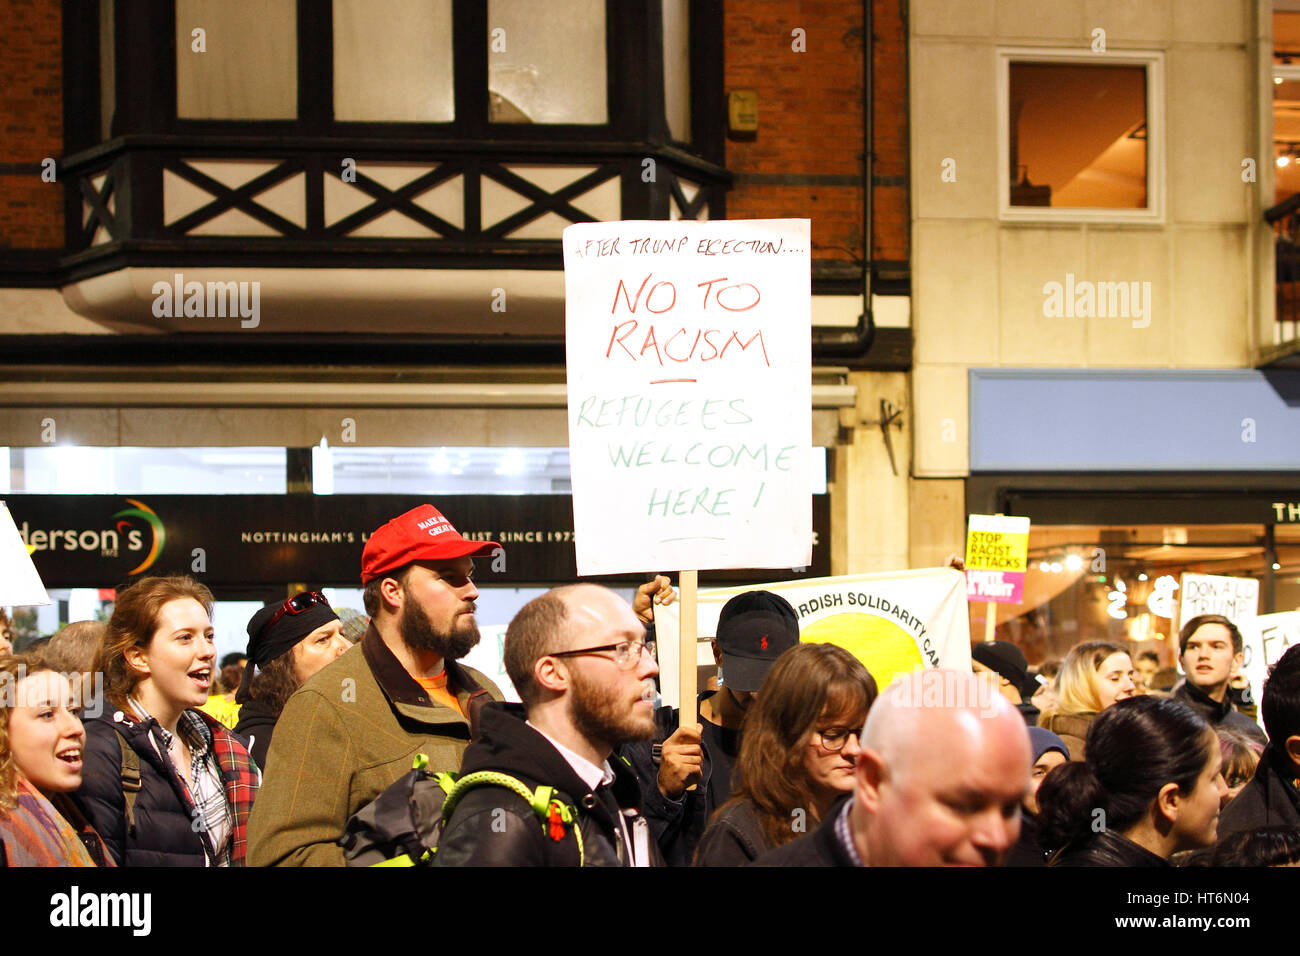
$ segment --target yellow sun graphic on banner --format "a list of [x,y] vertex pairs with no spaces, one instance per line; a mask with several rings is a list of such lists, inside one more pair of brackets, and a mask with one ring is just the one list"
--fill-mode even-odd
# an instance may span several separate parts
[[914,637],[887,618],[863,613],[844,613],[829,616],[802,628],[800,641],[808,643],[831,643],[848,650],[867,668],[881,692],[890,684],[896,675],[922,669],[923,661]]

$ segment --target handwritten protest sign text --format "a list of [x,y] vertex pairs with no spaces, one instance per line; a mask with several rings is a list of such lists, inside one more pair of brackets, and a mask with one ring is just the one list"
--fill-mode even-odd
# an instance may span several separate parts
[[620,573],[651,568],[798,567],[810,561],[811,331],[808,227],[805,219],[745,222],[623,222],[578,224],[564,230],[570,445],[580,574]]

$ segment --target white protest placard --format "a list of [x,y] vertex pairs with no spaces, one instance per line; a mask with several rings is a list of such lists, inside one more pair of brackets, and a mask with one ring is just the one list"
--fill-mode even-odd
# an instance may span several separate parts
[[[834,643],[853,653],[867,668],[882,691],[897,675],[924,668],[942,667],[968,672],[971,668],[969,622],[964,574],[947,567],[831,577],[699,591],[697,664],[706,666],[713,663],[710,641],[715,634],[719,613],[726,602],[736,595],[753,590],[767,590],[783,596],[797,612],[802,642]],[[677,605],[655,608],[655,637],[659,645],[660,683],[666,706],[676,706],[676,672],[679,620]]]
[[1257,704],[1261,702],[1264,682],[1269,670],[1290,647],[1300,643],[1300,612],[1292,611],[1258,616],[1241,628],[1244,648],[1243,671],[1250,682],[1254,699]]
[[809,465],[811,442],[811,341],[810,224],[808,219],[710,222],[634,221],[576,224],[564,229],[569,432],[577,566],[580,576],[647,570],[803,567],[811,563],[812,515]]
[[1180,576],[1180,606],[1179,629],[1193,617],[1208,614],[1222,615],[1235,623],[1243,633],[1257,615],[1259,591],[1258,579],[1186,573]]
[[51,603],[49,598],[24,542],[6,505],[0,501],[0,605],[11,606],[43,606]]

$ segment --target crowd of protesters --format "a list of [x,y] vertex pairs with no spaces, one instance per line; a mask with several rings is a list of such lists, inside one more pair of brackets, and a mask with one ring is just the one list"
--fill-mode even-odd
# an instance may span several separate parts
[[1243,638],[1233,621],[1209,614],[1186,621],[1178,635],[1182,680],[1167,680],[1156,656],[1102,640],[1083,643],[1032,673],[1019,647],[999,640],[975,645],[970,673],[933,669],[905,674],[883,688],[855,656],[831,643],[801,643],[797,616],[784,598],[763,590],[737,595],[722,608],[712,646],[720,681],[697,699],[698,722],[682,724],[677,710],[658,706],[653,608],[674,599],[667,577],[639,588],[632,603],[595,584],[563,586],[532,600],[509,622],[503,662],[521,702],[509,704],[491,679],[460,662],[476,644],[474,559],[496,551],[496,543],[467,540],[430,504],[390,520],[367,540],[361,562],[365,617],[332,608],[321,592],[307,591],[260,609],[249,622],[247,652],[216,660],[209,589],[189,577],[145,578],[119,591],[109,622],[71,624],[35,653],[0,652],[0,866],[289,865],[586,866],[854,866],[962,864],[1028,866],[1265,866],[1300,865],[1300,647],[1291,647],[1271,669],[1257,707],[1240,678]]

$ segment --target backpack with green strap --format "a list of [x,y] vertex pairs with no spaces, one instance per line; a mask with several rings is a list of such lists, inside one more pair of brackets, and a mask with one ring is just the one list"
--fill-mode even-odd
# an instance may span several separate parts
[[499,786],[514,792],[529,804],[544,830],[548,832],[556,825],[572,829],[577,841],[580,866],[585,862],[580,829],[576,826],[577,814],[574,808],[556,799],[554,787],[540,786],[533,790],[515,777],[494,771],[479,771],[461,777],[454,773],[429,771],[427,754],[416,755],[413,769],[350,818],[339,841],[348,866],[426,866],[432,863],[440,835],[460,799],[470,790],[480,786]]

